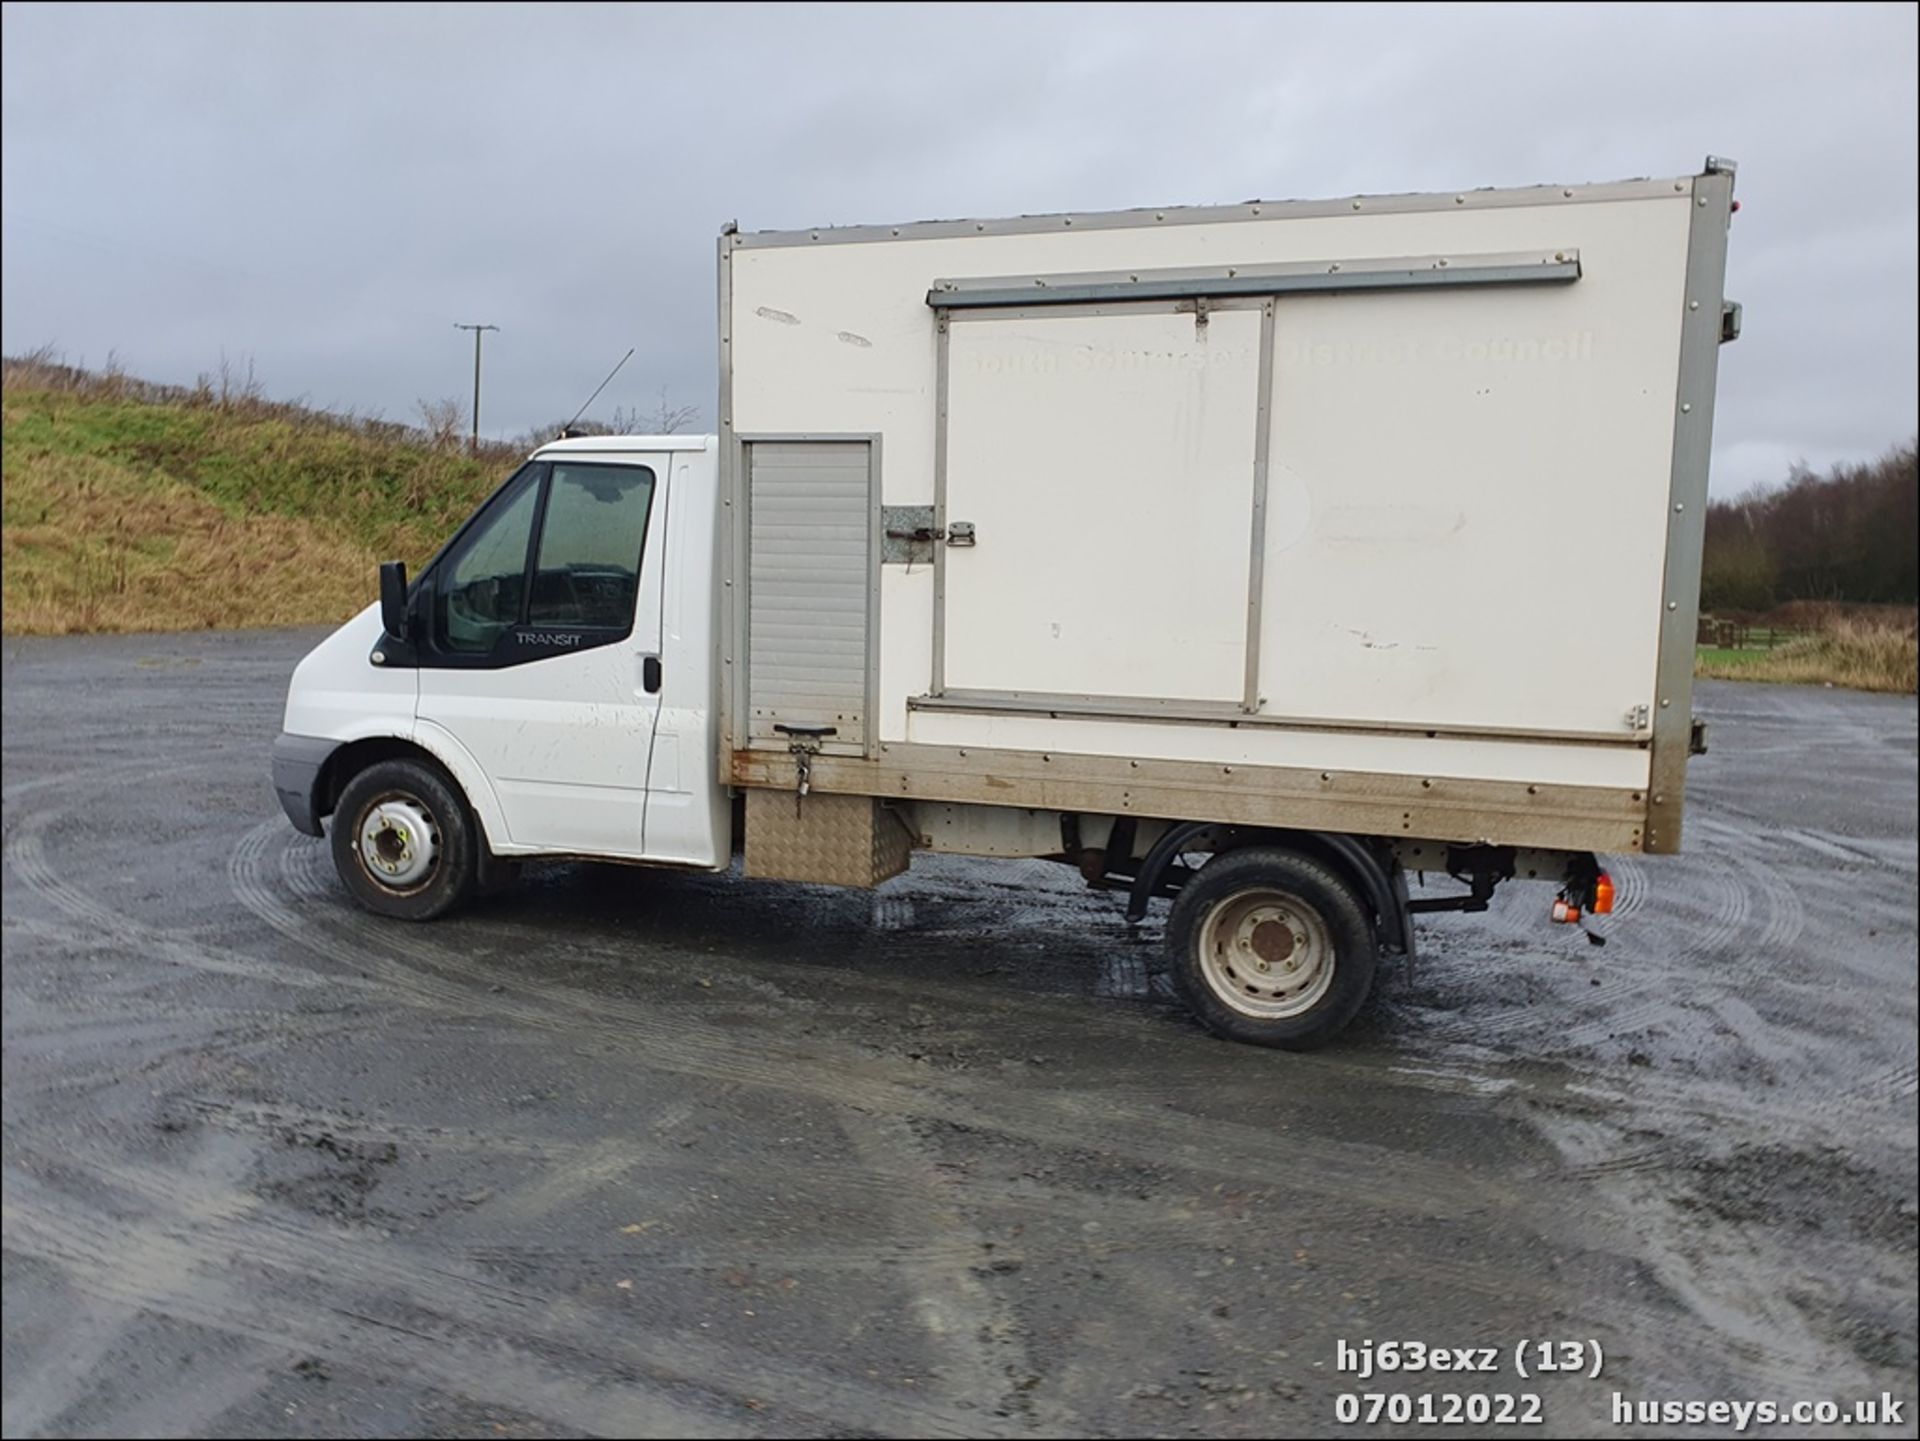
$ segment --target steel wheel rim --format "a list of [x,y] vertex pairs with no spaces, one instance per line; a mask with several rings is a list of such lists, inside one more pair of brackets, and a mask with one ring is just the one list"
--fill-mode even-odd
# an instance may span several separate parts
[[1309,1011],[1325,997],[1335,976],[1336,956],[1330,929],[1320,912],[1297,896],[1274,888],[1257,887],[1235,893],[1213,907],[1202,927],[1198,942],[1200,970],[1213,995],[1236,1012],[1260,1020],[1292,1019]]
[[432,882],[440,861],[440,836],[431,811],[417,797],[397,792],[377,798],[362,810],[357,830],[356,853],[364,873],[381,888],[401,894],[415,892]]

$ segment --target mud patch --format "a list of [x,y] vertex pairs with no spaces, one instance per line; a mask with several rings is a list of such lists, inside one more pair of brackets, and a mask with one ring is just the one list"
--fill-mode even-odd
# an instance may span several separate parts
[[1041,1146],[1022,1139],[944,1120],[913,1118],[908,1122],[914,1134],[957,1175],[984,1174],[1016,1186],[1030,1186],[1039,1191],[1066,1185],[1083,1194],[1120,1196],[1149,1201],[1165,1192],[1174,1179],[1174,1169],[1089,1149],[1057,1144]]
[[1836,1304],[1806,1291],[1789,1291],[1788,1299],[1819,1331],[1851,1352],[1870,1367],[1897,1372],[1911,1362],[1920,1334],[1915,1314],[1911,1309],[1903,1316],[1886,1315],[1852,1304]]
[[1775,1145],[1743,1146],[1724,1157],[1695,1159],[1686,1169],[1689,1189],[1670,1197],[1675,1205],[1722,1221],[1769,1227],[1784,1226],[1912,1250],[1917,1249],[1916,1212],[1912,1193],[1899,1194],[1882,1174],[1855,1163],[1839,1146],[1806,1151]]
[[365,1142],[342,1139],[328,1130],[293,1127],[281,1131],[279,1153],[268,1153],[261,1165],[266,1174],[258,1186],[259,1193],[308,1213],[339,1221],[363,1224],[386,1218],[370,1201],[386,1169],[400,1160],[397,1146],[391,1142]]

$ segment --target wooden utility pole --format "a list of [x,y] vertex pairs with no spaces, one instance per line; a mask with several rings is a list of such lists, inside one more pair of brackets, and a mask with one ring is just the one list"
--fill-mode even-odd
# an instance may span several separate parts
[[474,379],[471,424],[470,453],[477,455],[479,422],[481,376],[481,349],[483,332],[500,330],[497,325],[455,323],[455,328],[473,331],[475,348],[474,365]]

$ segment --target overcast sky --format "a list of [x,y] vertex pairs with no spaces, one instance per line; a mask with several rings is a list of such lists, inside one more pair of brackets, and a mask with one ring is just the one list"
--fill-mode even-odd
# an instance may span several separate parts
[[482,430],[504,436],[570,414],[629,344],[639,351],[594,411],[650,404],[662,386],[714,424],[714,237],[725,220],[756,228],[1691,174],[1709,151],[1741,161],[1727,293],[1746,304],[1746,337],[1722,353],[1714,490],[1781,478],[1790,462],[1868,457],[1916,431],[1916,17],[1912,5],[1366,9],[1358,6],[943,7],[171,6],[6,4],[4,14],[4,350],[48,344],[95,365],[114,349],[132,373],[175,382],[249,356],[271,395],[413,421],[417,398],[467,395],[472,349],[454,321],[491,321]]

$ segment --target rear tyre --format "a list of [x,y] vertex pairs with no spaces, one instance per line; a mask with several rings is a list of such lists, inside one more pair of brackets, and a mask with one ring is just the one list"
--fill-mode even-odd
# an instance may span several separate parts
[[437,769],[413,760],[390,760],[374,764],[352,778],[342,792],[332,820],[330,842],[337,873],[356,901],[376,914],[424,922],[464,904],[476,887],[478,836],[466,806],[452,784]]
[[1363,902],[1338,874],[1315,859],[1282,848],[1260,847],[1223,853],[1206,863],[1175,898],[1167,933],[1173,981],[1183,1000],[1208,1030],[1230,1039],[1282,1049],[1305,1050],[1327,1043],[1351,1021],[1370,993],[1377,961],[1377,943]]

